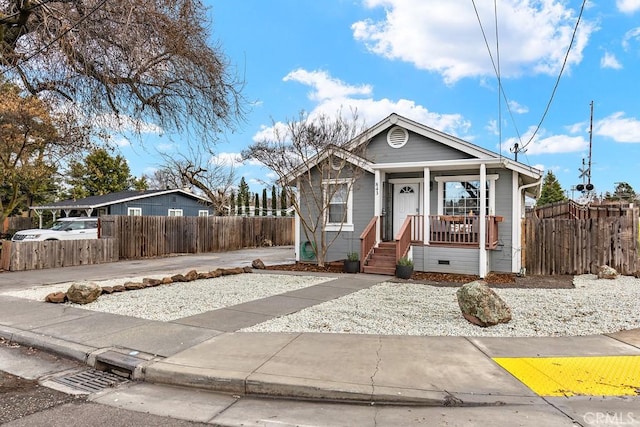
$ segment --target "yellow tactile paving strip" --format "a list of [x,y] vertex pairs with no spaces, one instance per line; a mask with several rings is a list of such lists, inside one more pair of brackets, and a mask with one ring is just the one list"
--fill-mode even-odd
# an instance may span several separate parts
[[599,396],[613,396],[640,395],[640,356],[599,356],[595,357],[548,357],[526,358],[494,358],[492,359],[540,396],[572,396],[576,395]]

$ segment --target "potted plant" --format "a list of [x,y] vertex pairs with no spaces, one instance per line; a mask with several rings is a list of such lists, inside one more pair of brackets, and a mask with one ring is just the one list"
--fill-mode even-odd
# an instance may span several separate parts
[[360,267],[359,254],[356,252],[351,252],[347,254],[347,257],[344,261],[344,273],[356,273],[360,271]]
[[406,256],[404,256],[397,261],[396,270],[396,277],[403,279],[409,279],[413,272],[413,261]]

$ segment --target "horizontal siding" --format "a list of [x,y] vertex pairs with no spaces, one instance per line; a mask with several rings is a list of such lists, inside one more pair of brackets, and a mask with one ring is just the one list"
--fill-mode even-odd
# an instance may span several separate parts
[[387,144],[387,130],[372,139],[366,149],[365,157],[375,163],[434,161],[472,158],[467,154],[441,143],[435,141],[412,132],[409,132],[409,138],[406,144],[400,148],[393,148]]
[[[479,270],[479,249],[475,248],[448,248],[429,246],[423,246],[424,250],[423,258],[424,268],[422,271],[444,273],[473,274],[478,274]],[[442,265],[438,264],[438,260],[448,260],[450,265]]]
[[165,194],[111,205],[109,213],[112,215],[128,215],[128,208],[141,208],[144,216],[168,216],[168,209],[183,209],[183,216],[198,216],[198,210],[208,210],[210,215],[214,215],[214,210],[202,203],[201,201],[187,197],[181,194]]

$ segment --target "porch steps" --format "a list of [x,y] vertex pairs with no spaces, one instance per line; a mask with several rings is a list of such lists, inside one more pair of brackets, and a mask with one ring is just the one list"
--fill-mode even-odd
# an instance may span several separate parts
[[381,242],[378,246],[374,248],[373,252],[365,262],[363,269],[365,273],[387,275],[395,275],[396,265],[396,242]]

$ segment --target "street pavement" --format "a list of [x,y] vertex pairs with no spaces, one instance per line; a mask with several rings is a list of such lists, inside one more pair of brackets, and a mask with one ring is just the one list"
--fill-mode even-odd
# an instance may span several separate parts
[[[375,285],[389,277],[363,274],[332,274],[333,280],[312,287],[169,322],[159,322],[33,301],[0,295],[0,336],[12,342],[40,348],[102,370],[109,369],[130,375],[135,381],[91,395],[94,402],[181,419],[232,426],[241,425],[390,425],[615,425],[640,426],[640,399],[636,393],[626,396],[571,396],[555,397],[540,395],[496,362],[495,358],[629,356],[632,363],[623,369],[637,369],[636,359],[640,361],[640,330],[597,336],[545,338],[491,338],[396,336],[302,333],[242,333],[237,330]],[[209,271],[218,267],[247,266],[256,257],[271,265],[293,261],[292,247],[256,249],[194,256],[188,255],[157,259],[16,273],[0,272],[0,292],[36,285],[156,274],[177,274],[190,270]],[[640,375],[634,385],[640,391]],[[559,388],[563,379],[554,378]]]

